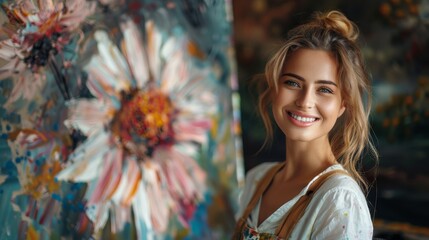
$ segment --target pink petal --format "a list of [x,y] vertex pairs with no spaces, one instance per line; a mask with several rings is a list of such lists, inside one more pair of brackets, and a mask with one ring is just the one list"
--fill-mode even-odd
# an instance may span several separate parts
[[176,135],[175,137],[176,141],[195,141],[201,143],[205,143],[207,140],[207,136],[209,128],[210,130],[211,124],[212,126],[211,121],[203,119],[199,120],[183,121],[181,122],[177,121],[173,126]]
[[100,176],[97,181],[96,185],[92,194],[87,203],[90,205],[101,203],[105,201],[109,201],[111,196],[119,184],[122,174],[122,160],[123,154],[122,149],[118,148],[119,149],[114,149],[106,153],[104,157],[103,163],[101,166],[102,170]]
[[162,148],[157,151],[154,157],[154,161],[159,161],[163,167],[164,173],[171,188],[170,191],[178,198],[183,201],[192,201],[197,196],[201,198],[205,187],[206,173],[200,168],[195,159],[186,155],[174,148]]
[[21,98],[28,100],[33,100],[37,94],[40,94],[41,90],[45,84],[46,81],[45,76],[27,71],[22,74],[15,77],[14,86],[9,96],[7,101],[4,106],[7,109],[14,110],[10,108],[13,108],[12,104],[17,101]]
[[54,9],[54,5],[52,1],[53,0],[38,0],[39,7],[39,11],[42,12],[53,12],[55,8]]
[[146,162],[142,164],[143,178],[143,182],[145,190],[146,190],[150,208],[151,208],[151,219],[153,227],[156,231],[161,232],[165,232],[168,226],[171,207],[174,205],[169,194],[167,190],[163,185],[161,173],[161,170],[158,165],[151,162]]
[[89,2],[85,0],[76,0],[74,1],[66,1],[66,5],[68,10],[66,14],[61,17],[61,25],[62,25],[67,27],[67,31],[72,31],[77,28],[78,28],[81,23],[89,16],[93,14],[95,10],[96,4],[95,2]]
[[116,233],[122,231],[124,228],[125,224],[131,222],[131,211],[130,207],[121,205],[117,205],[113,204],[110,214],[111,224],[111,229],[112,233]]
[[[20,2],[22,10],[23,9],[24,9],[29,12],[37,12],[41,9],[37,6],[36,6],[32,0],[22,0],[24,1]],[[25,18],[22,19],[20,19],[25,21]]]

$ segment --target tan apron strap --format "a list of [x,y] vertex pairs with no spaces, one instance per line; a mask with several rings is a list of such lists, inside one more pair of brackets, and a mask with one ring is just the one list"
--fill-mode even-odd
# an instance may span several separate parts
[[248,218],[251,212],[258,202],[260,198],[270,184],[272,180],[275,175],[284,165],[284,163],[279,163],[268,170],[267,172],[264,176],[259,182],[252,197],[243,213],[242,217],[237,221],[234,233],[232,239],[237,240],[242,239],[242,233],[246,224]]
[[331,177],[338,174],[342,174],[349,175],[346,171],[339,169],[337,170],[330,171],[322,175],[313,182],[308,189],[306,194],[301,197],[300,198],[291,209],[289,213],[284,218],[279,226],[276,231],[276,235],[284,239],[288,239],[292,231],[299,220],[302,216],[306,208],[310,202],[316,191]]

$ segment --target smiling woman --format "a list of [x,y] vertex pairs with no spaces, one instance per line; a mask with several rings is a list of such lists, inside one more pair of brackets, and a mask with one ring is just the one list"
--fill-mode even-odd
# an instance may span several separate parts
[[364,148],[368,147],[377,159],[377,154],[369,138],[369,127],[368,118],[371,104],[369,82],[359,48],[356,43],[358,28],[338,10],[323,14],[316,14],[312,20],[289,31],[287,40],[266,65],[264,82],[266,87],[261,92],[258,106],[267,131],[266,145],[271,139],[273,134],[270,111],[276,123],[286,136],[286,160],[281,163],[264,163],[254,168],[247,175],[244,190],[241,196],[234,239],[313,239],[371,239],[373,232],[372,222],[364,194],[368,186],[357,168]]

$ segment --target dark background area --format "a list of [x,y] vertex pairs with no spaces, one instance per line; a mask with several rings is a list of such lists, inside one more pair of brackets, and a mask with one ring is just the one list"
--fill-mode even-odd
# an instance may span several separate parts
[[340,10],[358,25],[361,33],[360,43],[373,84],[373,110],[371,120],[373,138],[380,155],[378,167],[368,157],[364,159],[366,177],[373,182],[368,198],[373,216],[376,236],[388,239],[429,239],[429,78],[429,1],[407,0],[369,0],[365,1],[353,0],[346,1],[334,0],[310,1],[286,0],[233,0],[234,20],[234,36],[237,60],[237,68],[240,87],[241,102],[243,149],[246,171],[265,161],[284,161],[285,147],[283,134],[276,128],[272,146],[258,153],[265,137],[265,130],[256,110],[256,90],[250,83],[255,75],[263,73],[266,61],[279,47],[288,30],[294,26],[307,20],[314,11]]

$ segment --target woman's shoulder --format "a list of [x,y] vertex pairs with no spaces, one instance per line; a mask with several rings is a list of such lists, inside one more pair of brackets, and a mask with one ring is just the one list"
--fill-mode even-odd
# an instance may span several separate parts
[[330,171],[339,170],[344,170],[345,172],[344,174],[336,174],[330,177],[320,188],[317,192],[318,195],[326,199],[326,198],[330,200],[348,199],[360,202],[366,204],[366,198],[361,188],[357,182],[347,173],[342,166],[338,164],[338,165],[333,166],[329,169],[325,170],[324,174],[325,173]]
[[[373,231],[371,215],[369,211],[368,204],[366,198],[357,182],[349,174],[338,174],[330,177],[316,192],[308,208],[312,210],[308,214],[315,216],[314,229],[311,239],[370,239]],[[337,166],[333,168],[345,170]],[[327,171],[332,171],[332,168]]]
[[342,189],[359,190],[361,193],[361,189],[359,185],[355,179],[349,174],[347,172],[341,164],[337,164],[337,165],[332,166],[323,172],[326,173],[332,171],[338,170],[342,170],[343,171],[339,171],[339,174],[335,174],[329,178],[326,182],[326,185],[330,186],[330,189]]

